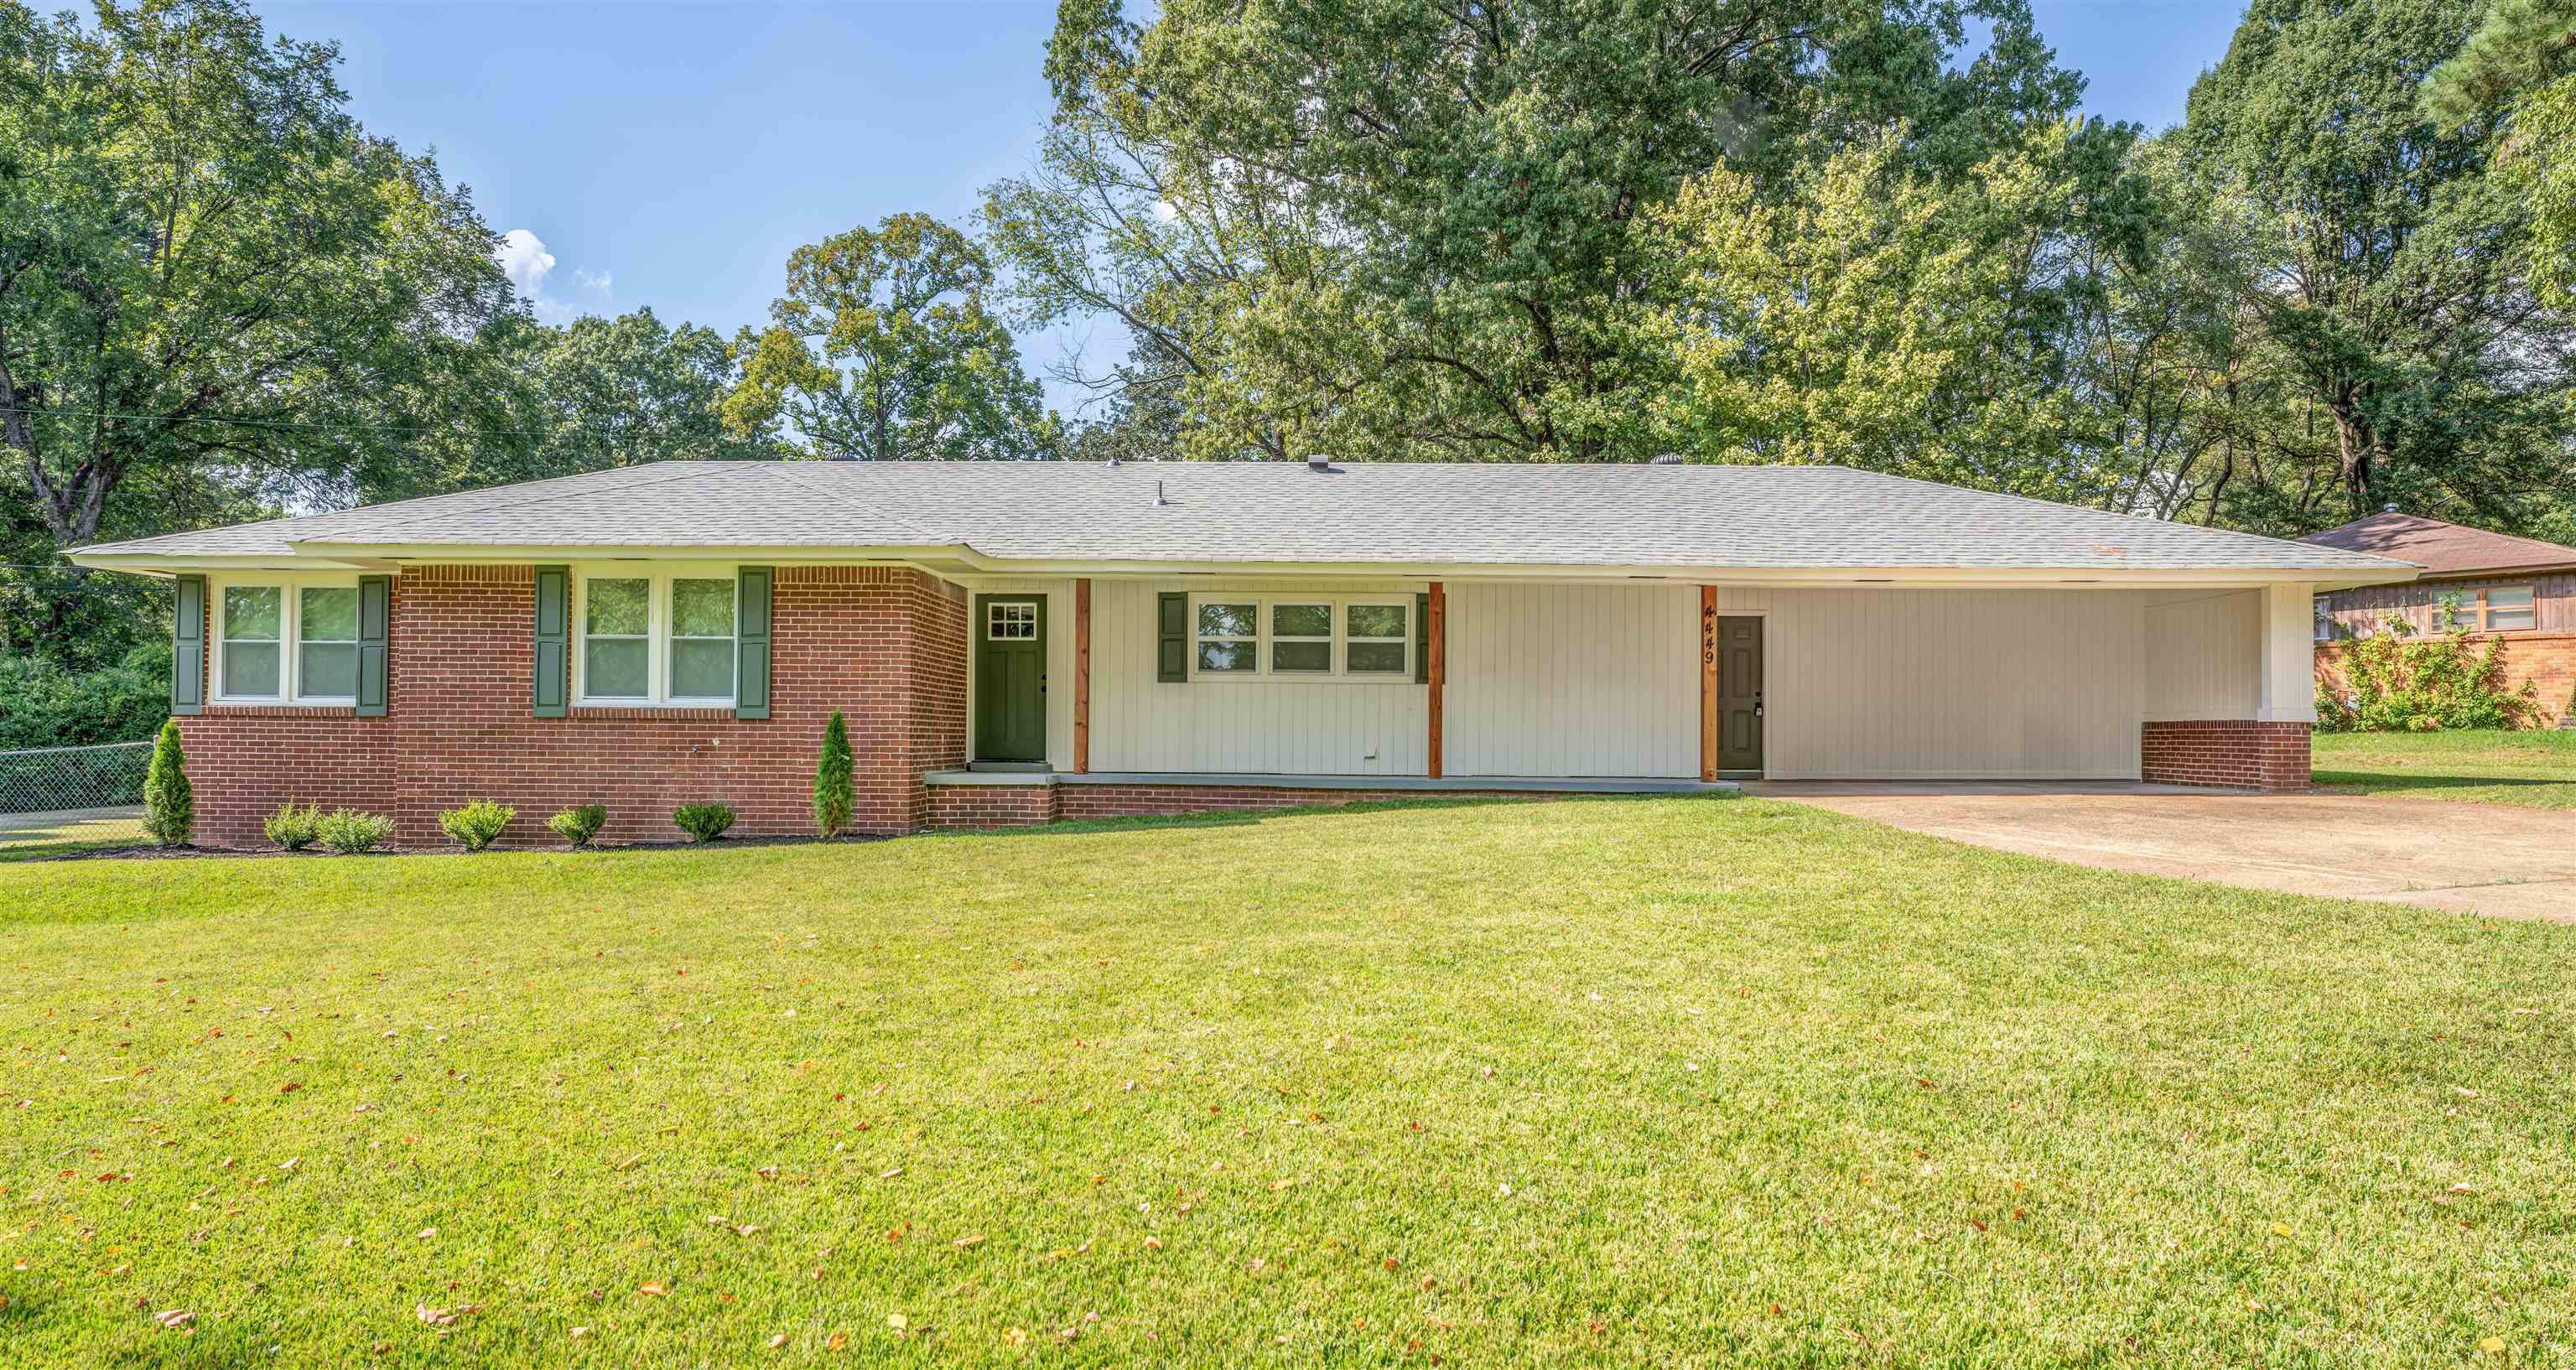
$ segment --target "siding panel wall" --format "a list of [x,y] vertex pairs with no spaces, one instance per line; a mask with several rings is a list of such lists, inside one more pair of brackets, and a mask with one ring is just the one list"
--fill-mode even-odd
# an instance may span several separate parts
[[[1212,593],[1238,589],[1275,595],[1316,586],[1287,584],[1249,586],[1208,578],[1167,581],[1094,581],[1093,595],[1091,768],[1095,771],[1422,775],[1427,767],[1427,687],[1406,681],[1381,684],[1207,681],[1162,685],[1155,680],[1157,592],[1170,590]],[[1339,593],[1414,592],[1423,582],[1337,586]],[[1070,720],[1058,723],[1050,690],[1050,753],[1055,752],[1059,726],[1069,742]],[[1070,644],[1070,593],[1062,633]]]
[[1766,773],[1772,779],[2135,779],[2139,773],[2140,726],[2145,706],[2144,595],[2135,591],[1779,589],[1720,588],[1719,613],[1766,611]]
[[2263,591],[2253,590],[2212,594],[2181,592],[2152,596],[2145,610],[2147,669],[2147,721],[2254,719],[2259,702]]
[[1446,771],[1451,776],[1575,776],[1693,778],[1698,774],[1698,588],[1685,585],[1562,585],[1455,582],[1448,586],[1448,645],[1445,711]]

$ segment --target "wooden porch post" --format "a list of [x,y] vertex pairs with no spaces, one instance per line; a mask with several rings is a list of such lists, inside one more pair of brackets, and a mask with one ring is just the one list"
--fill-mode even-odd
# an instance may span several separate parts
[[1426,621],[1428,694],[1427,777],[1440,779],[1443,774],[1443,690],[1445,679],[1445,583],[1436,580],[1429,583]]
[[1701,650],[1699,719],[1700,779],[1703,783],[1715,781],[1719,738],[1717,697],[1718,685],[1717,597],[1714,586],[1703,586],[1701,591],[1700,620]]
[[1075,642],[1073,724],[1073,772],[1079,774],[1088,773],[1091,687],[1090,667],[1092,582],[1088,577],[1075,580]]

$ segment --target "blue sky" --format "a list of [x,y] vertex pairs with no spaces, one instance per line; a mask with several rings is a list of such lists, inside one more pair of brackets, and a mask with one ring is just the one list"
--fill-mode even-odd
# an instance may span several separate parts
[[[546,318],[651,306],[666,321],[697,321],[725,332],[762,320],[793,248],[906,209],[963,221],[984,184],[1025,170],[1049,103],[1039,66],[1055,3],[633,4],[412,3],[259,5],[272,32],[342,44],[344,81],[363,122],[413,149],[434,148],[449,178],[471,186],[489,223],[513,234],[510,263]],[[2088,75],[2090,111],[2159,127],[2179,120],[2191,80],[2223,54],[2241,4],[2178,0],[2034,0],[2040,28],[2065,62]],[[1105,326],[1023,338],[1023,358],[1038,371],[1069,345],[1119,346]]]

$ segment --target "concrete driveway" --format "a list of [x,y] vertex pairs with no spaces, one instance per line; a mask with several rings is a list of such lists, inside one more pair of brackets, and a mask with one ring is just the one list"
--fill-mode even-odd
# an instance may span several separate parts
[[2118,783],[1746,782],[1745,792],[1804,803],[1970,844],[2123,871],[2198,879],[2268,890],[2414,904],[2442,910],[2576,922],[2576,814],[2478,803],[2326,795],[2274,796]]

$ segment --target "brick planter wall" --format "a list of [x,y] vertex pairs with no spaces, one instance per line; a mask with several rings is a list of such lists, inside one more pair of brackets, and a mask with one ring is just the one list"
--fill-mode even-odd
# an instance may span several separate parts
[[392,814],[397,845],[441,845],[435,813],[484,797],[518,808],[504,845],[551,845],[543,820],[563,806],[599,802],[611,811],[602,841],[678,840],[669,815],[678,803],[721,800],[737,808],[736,835],[811,834],[811,779],[825,720],[835,707],[846,712],[855,761],[853,830],[872,834],[918,831],[929,811],[922,775],[965,763],[966,616],[963,592],[906,567],[779,567],[775,574],[772,717],[737,721],[729,710],[577,708],[561,720],[532,717],[534,574],[529,566],[406,567],[395,584],[388,666],[389,717],[357,720],[349,710],[214,705],[180,723],[199,806],[198,841],[216,845],[263,846],[260,819],[288,799]]
[[[2518,689],[2528,680],[2534,687],[2539,714],[2531,722],[2541,728],[2576,728],[2576,710],[2571,710],[2571,695],[2576,695],[2576,633],[2552,631],[2520,631],[2497,634],[2474,634],[2468,639],[2473,650],[2482,652],[2489,639],[2500,636],[2505,644],[2499,656],[2499,668],[2509,688]],[[2349,640],[2317,645],[2314,660],[2318,677],[2339,690],[2343,684],[2343,661],[2353,644]]]
[[2278,793],[2304,792],[2311,788],[2310,724],[2243,720],[2193,720],[2142,724],[2141,779],[2153,783],[2253,789]]

